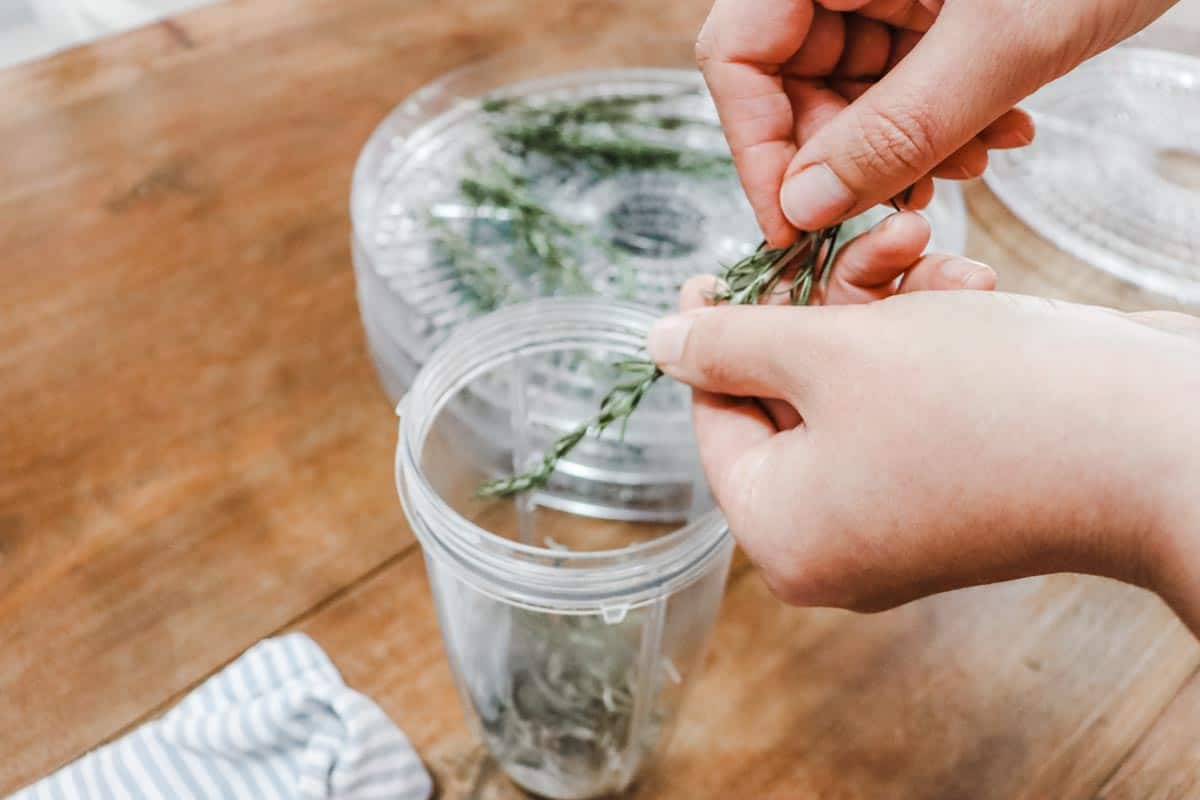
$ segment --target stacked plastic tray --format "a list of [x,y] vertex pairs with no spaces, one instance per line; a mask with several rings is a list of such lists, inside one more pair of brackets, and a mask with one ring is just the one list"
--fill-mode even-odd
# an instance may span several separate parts
[[1056,245],[1097,267],[1137,285],[1188,303],[1200,303],[1200,59],[1179,53],[1124,46],[1093,59],[1035,94],[1024,106],[1035,115],[1038,128],[1037,140],[1027,148],[995,154],[984,179],[1020,219]]

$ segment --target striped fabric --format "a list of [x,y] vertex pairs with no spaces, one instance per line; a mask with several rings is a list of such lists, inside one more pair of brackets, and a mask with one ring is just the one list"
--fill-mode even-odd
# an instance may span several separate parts
[[119,740],[90,753],[12,797],[17,800],[424,800],[432,793],[431,779],[405,736],[376,705],[344,684],[339,673],[317,644],[301,633],[262,641],[193,692],[170,712]]

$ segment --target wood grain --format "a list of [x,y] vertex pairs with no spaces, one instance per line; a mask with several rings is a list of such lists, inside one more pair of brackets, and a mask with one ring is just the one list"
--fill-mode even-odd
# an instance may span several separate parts
[[1200,718],[1200,676],[1194,675],[1165,712],[1124,761],[1098,795],[1098,800],[1183,800],[1200,796],[1200,740],[1197,736],[1197,722]]
[[[419,0],[231,0],[0,75],[0,694],[0,794],[12,790],[156,713],[257,640],[296,626],[315,635],[353,683],[378,698],[412,736],[450,799],[518,797],[488,761],[464,722],[442,653],[419,558],[390,484],[395,425],[364,354],[349,264],[347,198],[353,160],[373,125],[408,92],[455,65],[521,43],[584,36],[597,48],[625,46],[633,33],[649,31],[690,39],[704,14],[706,0],[426,3]],[[639,797],[1048,797],[1149,796],[1165,786],[1191,788],[1195,759],[1186,727],[1198,698],[1194,684],[1167,706],[1199,661],[1194,643],[1153,596],[1100,580],[1058,577],[951,594],[874,617],[782,608],[742,566],[730,589],[706,673],[661,770],[640,787]],[[1080,265],[1027,231],[980,185],[968,188],[972,255],[997,266],[1004,288],[1130,308],[1166,304]]]

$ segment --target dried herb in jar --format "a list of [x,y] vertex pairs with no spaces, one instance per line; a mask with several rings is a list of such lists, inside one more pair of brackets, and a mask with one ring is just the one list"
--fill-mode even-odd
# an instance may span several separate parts
[[[545,793],[561,796],[596,794],[620,789],[641,762],[657,748],[667,710],[653,706],[646,710],[646,724],[635,725],[635,700],[639,691],[639,658],[642,621],[634,615],[611,625],[599,615],[555,615],[518,609],[512,612],[508,645],[507,678],[489,697],[487,708],[478,708],[488,745],[499,762],[531,788],[542,787]],[[652,684],[642,696],[657,700],[662,684],[681,680],[668,658],[663,658],[648,679]]]

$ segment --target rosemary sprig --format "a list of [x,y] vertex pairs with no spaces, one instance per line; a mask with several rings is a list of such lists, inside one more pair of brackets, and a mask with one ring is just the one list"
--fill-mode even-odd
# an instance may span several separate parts
[[[784,276],[794,269],[789,292],[791,303],[806,306],[811,300],[812,288],[824,279],[833,261],[838,231],[838,225],[802,237],[794,244],[784,248],[760,248],[750,255],[725,269],[720,277],[727,288],[714,296],[714,301],[735,304],[756,304],[772,294]],[[558,463],[578,445],[589,433],[597,437],[619,420],[624,434],[625,427],[644,396],[664,374],[655,363],[647,359],[626,359],[616,365],[624,378],[603,397],[598,415],[557,439],[536,466],[526,472],[484,483],[477,491],[478,496],[493,498],[516,496],[547,485]]]
[[560,460],[572,450],[590,433],[598,436],[614,423],[621,421],[623,436],[625,426],[647,392],[663,374],[654,362],[643,359],[627,359],[615,365],[622,378],[603,398],[597,415],[556,440],[537,465],[525,473],[484,483],[477,491],[477,496],[497,498],[518,495],[546,485]]
[[808,252],[808,262],[794,273],[789,295],[792,305],[806,305],[810,303],[812,290],[829,272],[836,256],[838,239],[841,229],[841,224],[821,230],[811,237],[812,244]]
[[479,254],[466,238],[452,229],[444,220],[430,214],[428,223],[435,234],[435,240],[442,249],[459,282],[467,291],[477,308],[483,312],[489,312],[509,302],[519,299],[520,293],[506,278],[497,265]]
[[701,152],[693,149],[647,140],[644,135],[646,128],[673,131],[688,126],[715,127],[707,120],[645,110],[649,106],[672,98],[697,94],[688,92],[676,94],[615,95],[590,98],[580,101],[531,105],[522,104],[512,98],[484,101],[483,110],[498,116],[492,131],[503,148],[512,155],[523,158],[536,154],[546,157],[559,166],[576,167],[582,164],[602,176],[624,169],[665,170],[695,175],[726,174],[733,161],[728,155]]
[[662,170],[701,176],[725,175],[732,166],[732,160],[728,155],[707,153],[630,137],[591,134],[567,127],[537,124],[508,126],[497,129],[496,134],[505,150],[515,156],[524,158],[532,154],[542,155],[560,166],[585,165],[599,175],[607,175],[624,169],[645,170]]
[[506,127],[516,125],[532,125],[540,127],[581,127],[608,126],[627,130],[633,128],[673,131],[690,126],[711,129],[718,128],[715,120],[663,112],[652,107],[674,99],[700,96],[696,89],[670,93],[624,94],[599,96],[579,100],[532,104],[517,98],[500,98],[483,101],[483,110],[495,117],[495,127]]
[[796,305],[808,305],[812,290],[826,274],[834,257],[839,226],[834,226],[800,238],[789,247],[773,249],[761,247],[753,254],[727,268],[721,275],[723,289],[713,295],[714,301],[735,305],[756,304],[773,294],[784,277],[792,271],[789,293],[791,302]]
[[606,124],[621,125],[635,122],[673,130],[688,124],[699,124],[713,127],[713,122],[664,114],[646,114],[640,109],[678,98],[699,96],[695,89],[671,93],[622,94],[598,96],[577,100],[532,104],[523,98],[494,98],[483,101],[482,108],[487,113],[539,124],[572,125]]
[[576,262],[571,245],[583,232],[583,227],[565,220],[544,207],[529,191],[524,179],[498,164],[494,164],[478,177],[463,178],[460,182],[460,191],[464,198],[475,206],[477,213],[485,209],[505,212],[512,227],[519,250],[532,269],[536,269],[547,278],[552,286],[564,288],[574,293],[591,293],[591,285]]

